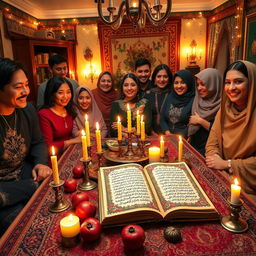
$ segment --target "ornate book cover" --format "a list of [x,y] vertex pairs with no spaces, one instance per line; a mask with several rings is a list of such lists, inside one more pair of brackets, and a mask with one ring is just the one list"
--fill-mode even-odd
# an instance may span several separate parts
[[184,161],[179,163],[153,163],[143,167],[137,164],[126,164],[115,166],[101,168],[99,172],[99,190],[100,220],[103,225],[107,225],[124,224],[133,221],[137,222],[154,220],[158,221],[163,219],[170,220],[203,220],[216,219],[219,217],[215,208],[197,181]]

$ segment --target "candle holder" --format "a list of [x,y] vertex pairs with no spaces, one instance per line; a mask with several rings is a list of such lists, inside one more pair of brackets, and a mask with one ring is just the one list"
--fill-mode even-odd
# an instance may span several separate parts
[[90,180],[89,177],[89,164],[91,160],[91,158],[88,158],[88,160],[83,160],[85,159],[81,158],[80,161],[83,162],[84,168],[84,174],[83,181],[82,183],[78,185],[79,190],[86,191],[91,190],[97,187],[97,186],[96,182]]
[[240,214],[243,203],[244,202],[240,199],[239,203],[235,204],[231,202],[230,198],[229,197],[228,202],[230,206],[230,215],[222,217],[221,221],[221,225],[227,230],[234,233],[240,233],[244,232],[248,229],[248,225],[246,221],[240,217]]
[[124,155],[127,156],[132,157],[130,156],[134,156],[136,154],[133,149],[132,144],[132,133],[130,132],[126,133],[128,134],[128,143],[127,150]]
[[96,152],[98,159],[98,170],[102,165],[102,161],[103,151],[99,152]]
[[79,243],[80,239],[80,235],[76,235],[78,236],[70,237],[63,237],[62,235],[61,242],[62,246],[66,248],[70,248],[74,247]]
[[59,184],[55,184],[52,182],[51,181],[50,185],[53,189],[55,192],[55,202],[51,205],[50,205],[48,209],[50,212],[57,213],[64,211],[70,207],[70,202],[64,198],[63,197],[63,192],[61,188],[65,182],[62,180],[61,179]]
[[140,140],[140,149],[142,156],[146,156],[145,145],[146,144],[145,140]]
[[118,153],[119,151],[118,157],[122,157],[123,154],[122,149],[122,140],[118,140],[118,147],[119,145]]

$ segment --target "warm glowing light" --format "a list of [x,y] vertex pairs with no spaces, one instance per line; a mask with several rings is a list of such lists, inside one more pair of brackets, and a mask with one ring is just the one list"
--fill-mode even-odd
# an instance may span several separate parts
[[61,30],[61,33],[64,34],[65,32],[65,30]]
[[81,132],[82,136],[85,136],[85,132],[83,128]]
[[164,141],[163,138],[163,136],[161,136],[160,139],[160,141]]
[[53,156],[55,155],[55,149],[53,145],[51,149],[52,153],[52,157]]
[[145,121],[144,120],[144,115],[142,115],[141,118],[141,122]]
[[179,141],[182,141],[182,137],[180,135],[179,137]]
[[127,110],[130,111],[130,106],[131,105],[127,104]]
[[119,123],[121,120],[119,115],[117,118]]
[[133,2],[132,5],[132,7],[135,7],[133,8],[137,7],[137,3],[135,2]]
[[99,124],[100,123],[96,122],[96,130],[99,130]]
[[234,180],[235,185],[239,185],[238,179],[236,177]]

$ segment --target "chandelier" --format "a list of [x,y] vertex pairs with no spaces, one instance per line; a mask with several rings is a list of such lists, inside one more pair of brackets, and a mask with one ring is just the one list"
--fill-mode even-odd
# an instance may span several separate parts
[[[161,13],[161,9],[164,7],[161,5],[160,0],[154,0],[154,4],[151,8],[150,0],[121,0],[118,10],[114,5],[113,0],[109,0],[107,9],[108,13],[108,18],[104,17],[103,12],[103,6],[104,0],[95,0],[95,3],[97,3],[99,16],[103,23],[111,26],[115,31],[119,28],[122,22],[124,16],[126,15],[127,19],[132,23],[134,27],[138,27],[141,28],[145,27],[147,16],[151,24],[158,27],[164,25],[171,13],[172,0],[166,0],[167,3],[165,13]],[[115,13],[117,9],[117,15]]]

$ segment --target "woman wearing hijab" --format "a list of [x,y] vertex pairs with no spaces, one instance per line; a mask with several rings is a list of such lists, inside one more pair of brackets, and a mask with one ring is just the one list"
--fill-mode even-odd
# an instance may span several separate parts
[[102,72],[99,77],[97,85],[97,88],[93,89],[92,93],[101,112],[103,116],[106,125],[108,129],[109,131],[110,129],[110,112],[113,101],[118,100],[120,96],[119,92],[115,90],[113,80],[114,82],[113,77],[111,73],[109,72]]
[[111,136],[116,138],[117,134],[117,117],[120,116],[121,122],[123,127],[122,130],[124,134],[122,135],[127,136],[127,115],[128,103],[131,111],[132,129],[135,133],[136,119],[137,113],[144,116],[145,126],[145,132],[150,136],[151,129],[152,113],[150,105],[147,99],[139,97],[139,85],[140,83],[138,77],[131,73],[127,73],[123,78],[121,85],[121,99],[114,101],[112,105],[110,117],[111,131]]
[[174,80],[173,89],[169,95],[163,108],[164,109],[161,118],[160,124],[163,132],[167,135],[174,134],[178,134],[183,135],[183,137],[187,138],[188,126],[189,119],[191,115],[192,104],[194,99],[195,91],[194,93],[195,88],[193,75],[187,70],[181,70],[174,74]]
[[209,134],[212,125],[216,114],[219,109],[221,100],[222,82],[222,77],[219,71],[213,68],[207,68],[195,75],[196,79],[196,92],[194,100],[192,107],[192,114],[189,121],[188,136],[191,144],[197,151],[203,155],[205,154],[205,147]]
[[95,125],[97,121],[101,130],[101,133],[102,137],[106,137],[107,133],[107,128],[104,121],[101,111],[99,109],[97,104],[91,91],[88,87],[84,86],[80,86],[80,87],[76,89],[73,101],[75,106],[75,110],[77,114],[76,118],[74,120],[72,133],[74,137],[81,135],[81,130],[86,128],[85,127],[85,116],[87,113],[90,127],[90,132],[91,136],[95,136],[95,129],[96,129]]
[[171,89],[172,79],[172,75],[171,71],[168,66],[164,64],[159,64],[154,70],[152,76],[152,81],[153,87],[148,94],[145,95],[145,98],[148,99],[152,108],[152,134],[155,135],[162,133],[162,130],[160,124],[160,119],[162,115],[163,109],[163,107],[166,101]]
[[224,75],[224,91],[222,97],[221,107],[216,117],[207,142],[206,149],[206,164],[211,168],[218,170],[225,170],[239,179],[243,190],[251,196],[256,202],[256,138],[255,134],[256,120],[256,65],[247,61],[236,61],[227,68]]

